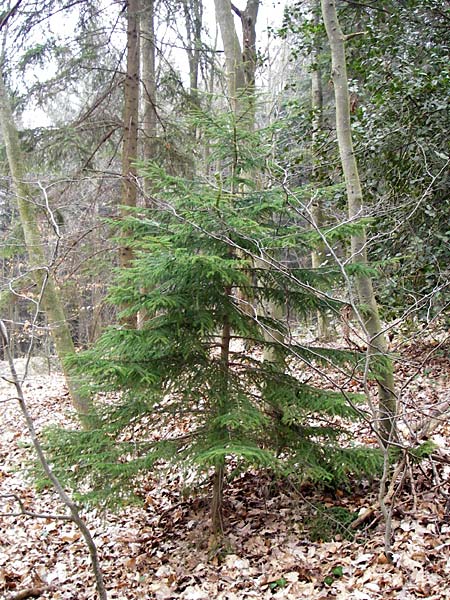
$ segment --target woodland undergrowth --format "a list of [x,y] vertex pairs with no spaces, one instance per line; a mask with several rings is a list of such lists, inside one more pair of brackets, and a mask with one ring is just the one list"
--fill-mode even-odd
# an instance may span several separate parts
[[[449,496],[450,468],[445,450],[450,436],[450,430],[444,417],[429,436],[438,449],[433,460],[408,461],[396,492],[393,520],[393,564],[389,564],[383,552],[383,523],[377,511],[356,530],[351,523],[377,501],[377,482],[364,481],[347,488],[330,489],[296,485],[261,469],[243,473],[227,485],[224,508],[226,542],[217,553],[211,552],[209,519],[208,476],[203,483],[172,468],[159,477],[154,472],[143,478],[137,492],[142,505],[124,507],[115,512],[86,507],[84,513],[101,553],[110,599],[160,598],[204,599],[209,598],[370,598],[388,597],[444,599],[449,574]],[[30,443],[20,427],[16,408],[5,388],[2,392],[4,418],[0,428],[2,455],[0,478],[2,505],[0,567],[0,588],[4,598],[14,598],[25,589],[38,591],[41,598],[82,599],[94,598],[92,575],[80,536],[73,525],[18,515],[17,496],[30,512],[55,511],[56,499],[49,489],[37,491],[29,477]],[[401,383],[408,383],[401,397],[408,415],[429,414],[444,400],[449,388],[449,341],[430,336],[402,348],[402,363],[396,366]],[[70,405],[60,377],[31,377],[24,387],[38,430],[52,421],[61,425],[70,426]],[[359,427],[355,434],[363,444],[374,444],[370,430]],[[187,421],[179,427],[190,428]]]

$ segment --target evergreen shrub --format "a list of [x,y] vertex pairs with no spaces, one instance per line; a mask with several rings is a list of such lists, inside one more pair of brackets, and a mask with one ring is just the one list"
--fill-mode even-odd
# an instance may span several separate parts
[[[247,174],[258,168],[261,182],[265,156],[257,164],[254,134],[237,140],[234,128],[223,127],[221,149],[222,173],[190,180],[170,175],[155,164],[142,166],[142,173],[153,182],[152,208],[135,210],[121,225],[135,256],[133,267],[119,271],[109,300],[121,308],[122,316],[141,314],[142,326],[134,330],[120,325],[109,327],[92,348],[72,357],[69,364],[81,374],[92,392],[97,393],[102,426],[94,431],[52,433],[47,442],[60,448],[53,458],[62,475],[78,482],[83,498],[111,505],[135,497],[136,482],[152,469],[162,468],[173,460],[185,468],[214,474],[214,496],[220,495],[228,464],[233,466],[233,473],[262,466],[302,481],[341,486],[356,476],[376,473],[382,460],[376,451],[353,444],[348,424],[361,418],[360,396],[319,388],[306,381],[305,370],[357,369],[360,357],[354,353],[301,343],[292,332],[287,314],[299,321],[318,311],[338,311],[341,305],[325,292],[338,281],[339,273],[328,265],[316,270],[303,266],[299,256],[309,255],[314,239],[307,223],[301,216],[303,196],[272,183],[264,188]],[[239,154],[238,149],[252,143],[253,152]],[[266,147],[259,137],[258,148]]]

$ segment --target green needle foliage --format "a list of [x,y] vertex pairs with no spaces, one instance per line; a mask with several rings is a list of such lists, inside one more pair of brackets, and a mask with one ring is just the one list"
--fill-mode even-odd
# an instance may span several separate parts
[[[361,398],[304,384],[302,366],[312,365],[317,369],[339,365],[356,369],[360,357],[352,353],[301,345],[291,337],[285,318],[272,317],[262,309],[272,302],[301,319],[320,310],[338,310],[340,305],[322,292],[336,282],[339,274],[329,267],[316,270],[302,267],[292,251],[310,253],[308,225],[291,208],[297,201],[294,193],[287,203],[284,190],[272,186],[268,191],[241,185],[246,164],[237,169],[229,166],[210,180],[192,180],[171,176],[156,165],[145,165],[142,172],[153,181],[154,199],[152,209],[134,211],[122,224],[136,253],[133,267],[119,271],[109,299],[121,308],[123,315],[141,314],[142,326],[137,331],[119,326],[109,328],[92,348],[71,358],[70,366],[76,368],[92,391],[98,392],[102,426],[94,432],[54,432],[47,440],[58,447],[53,461],[73,480],[83,481],[84,498],[111,504],[130,498],[136,488],[136,481],[151,469],[165,466],[168,461],[177,461],[186,469],[196,468],[201,473],[230,463],[234,473],[254,467],[269,468],[300,480],[341,486],[351,477],[378,470],[379,455],[360,446],[351,447],[347,424],[362,416],[356,407]],[[263,360],[264,351],[270,351],[274,359]]]

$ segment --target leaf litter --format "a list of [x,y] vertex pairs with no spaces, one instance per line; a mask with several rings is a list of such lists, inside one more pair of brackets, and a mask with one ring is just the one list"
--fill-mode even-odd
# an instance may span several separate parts
[[[441,600],[450,598],[450,466],[446,450],[450,436],[449,420],[442,418],[430,436],[443,453],[443,461],[425,460],[411,468],[407,482],[396,501],[393,522],[393,565],[384,556],[383,523],[377,514],[350,540],[341,531],[330,540],[320,539],[320,531],[312,538],[308,525],[318,506],[329,508],[340,506],[356,515],[361,514],[377,500],[377,486],[367,483],[352,490],[338,490],[333,494],[307,487],[299,490],[261,471],[243,474],[228,486],[225,503],[226,545],[216,557],[209,552],[210,537],[208,499],[201,488],[186,497],[182,492],[181,476],[170,470],[162,480],[150,475],[142,488],[143,506],[126,507],[114,514],[87,509],[83,513],[100,552],[109,598],[113,600],[170,599],[196,600],[279,599],[324,599],[373,600],[380,598]],[[26,472],[32,449],[17,405],[9,388],[0,388],[2,419],[0,426],[0,598],[13,599],[26,589],[43,599],[66,600],[92,600],[96,597],[89,557],[81,536],[73,523],[21,515],[17,497],[29,512],[43,514],[61,514],[62,508],[51,490],[36,491]],[[403,361],[395,369],[401,384],[406,382],[401,396],[406,413],[417,420],[431,414],[449,396],[450,368],[449,348],[432,340],[410,346],[402,350]],[[63,380],[59,375],[40,376],[32,374],[24,385],[24,392],[38,431],[49,423],[73,427],[72,411]],[[370,438],[370,431],[359,430],[354,432],[362,442]],[[425,367],[421,361],[423,355],[429,356]]]

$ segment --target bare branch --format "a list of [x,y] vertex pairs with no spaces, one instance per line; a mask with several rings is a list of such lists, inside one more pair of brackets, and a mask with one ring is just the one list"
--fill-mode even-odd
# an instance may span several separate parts
[[242,13],[231,1],[231,8],[239,18],[242,18]]
[[347,34],[344,37],[346,42],[354,38],[367,35],[368,32],[366,31],[362,31],[360,32],[354,32]]
[[0,497],[3,499],[12,498],[19,504],[20,508],[20,512],[13,513],[9,512],[0,513],[0,516],[7,517],[15,517],[23,515],[30,516],[34,518],[38,518],[59,520],[74,521],[70,515],[63,515],[44,513],[37,513],[27,510],[22,500],[18,495],[13,493],[8,494],[1,494]]
[[12,379],[16,389],[18,401],[27,426],[30,437],[39,460],[45,474],[51,482],[61,501],[70,510],[70,519],[76,524],[82,535],[88,547],[91,559],[92,566],[95,577],[97,590],[100,600],[107,600],[107,595],[104,583],[102,571],[96,546],[91,534],[86,524],[80,515],[78,508],[64,489],[59,480],[53,472],[46,458],[41,444],[38,438],[36,430],[24,396],[22,386],[19,380],[13,359],[10,351],[9,338],[5,323],[0,319],[0,337],[2,338],[5,357],[9,365]]
[[1,16],[0,21],[0,30],[7,25],[8,21],[14,16],[23,0],[18,0],[14,6],[11,9]]

